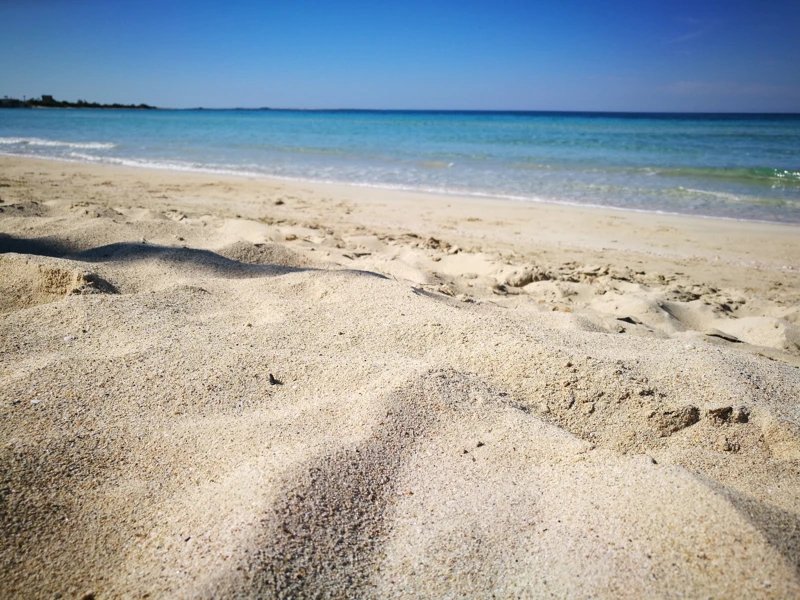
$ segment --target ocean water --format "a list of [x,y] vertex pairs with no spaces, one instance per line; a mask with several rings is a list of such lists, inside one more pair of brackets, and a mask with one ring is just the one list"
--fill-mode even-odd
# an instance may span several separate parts
[[646,114],[375,111],[192,110],[170,111],[0,109],[0,154],[30,156],[84,162],[346,183],[356,185],[508,198],[524,202],[552,202],[752,220],[800,223],[800,115],[686,115]]

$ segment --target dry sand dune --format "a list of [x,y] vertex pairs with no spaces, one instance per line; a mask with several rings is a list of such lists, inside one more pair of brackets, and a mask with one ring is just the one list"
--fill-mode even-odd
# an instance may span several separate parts
[[800,596],[800,239],[796,228],[660,216],[397,195],[373,191],[0,158],[0,581],[4,598],[432,597],[647,597],[784,598]]

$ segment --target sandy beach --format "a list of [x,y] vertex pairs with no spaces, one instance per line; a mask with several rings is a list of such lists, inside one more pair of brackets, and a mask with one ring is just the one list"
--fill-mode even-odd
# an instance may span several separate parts
[[800,596],[800,229],[796,226],[206,174],[91,165],[1,156],[0,172],[0,596],[11,598],[429,597],[508,598],[786,598]]

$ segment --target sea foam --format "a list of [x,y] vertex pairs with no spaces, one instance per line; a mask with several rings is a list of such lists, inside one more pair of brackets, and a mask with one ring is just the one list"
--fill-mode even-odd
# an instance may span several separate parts
[[0,137],[0,144],[5,145],[39,146],[48,147],[63,147],[81,149],[109,149],[117,147],[117,144],[102,142],[71,142],[56,140],[50,140],[38,138],[8,137]]

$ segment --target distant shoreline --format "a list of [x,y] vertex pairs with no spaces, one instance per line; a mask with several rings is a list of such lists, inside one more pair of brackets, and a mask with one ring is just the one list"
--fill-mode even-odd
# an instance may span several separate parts
[[118,103],[104,104],[82,100],[76,102],[64,101],[59,101],[48,95],[43,95],[40,99],[22,100],[7,97],[0,99],[0,108],[28,109],[35,108],[74,108],[83,109],[87,108],[106,109],[120,109],[153,110],[158,108],[144,103],[137,104],[122,104]]
[[52,110],[92,110],[96,109],[105,110],[170,110],[151,106],[146,107],[130,106],[114,106],[110,105],[104,106],[46,106],[32,105],[25,108]]
[[651,119],[696,118],[708,120],[733,120],[741,118],[751,119],[756,118],[773,119],[800,118],[800,112],[700,112],[586,111],[522,110],[402,109],[352,108],[317,108],[229,107],[161,107],[144,104],[136,105],[62,102],[51,104],[44,104],[39,101],[27,101],[0,98],[0,108],[75,109],[96,109],[111,110],[116,109],[185,112],[199,111],[208,112],[276,112],[299,113],[364,113],[387,114],[450,114],[516,116],[570,116],[586,118],[614,117],[636,119]]

